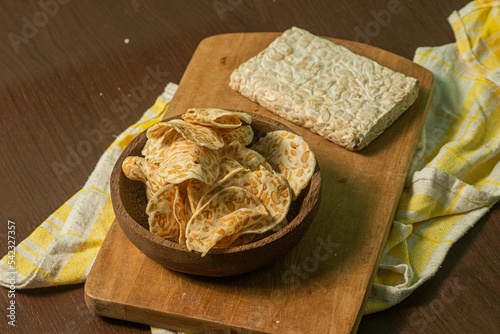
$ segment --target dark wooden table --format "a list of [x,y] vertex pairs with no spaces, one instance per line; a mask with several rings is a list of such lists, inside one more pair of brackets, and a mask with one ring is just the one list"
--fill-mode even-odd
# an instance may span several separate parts
[[[203,38],[211,35],[232,32],[283,31],[295,24],[316,34],[371,44],[411,59],[418,46],[436,46],[454,42],[454,36],[446,19],[451,12],[464,6],[468,1],[355,0],[322,2],[217,0],[211,1],[115,1],[26,0],[3,2],[0,6],[1,37],[0,60],[0,156],[2,160],[0,191],[0,254],[7,252],[7,221],[16,222],[16,236],[18,243],[29,235],[41,222],[84,185],[100,156],[116,135],[136,120],[155,100],[167,82],[179,82],[196,47]],[[497,204],[471,231],[455,244],[437,275],[403,302],[387,311],[363,317],[358,333],[496,333],[500,324],[499,262],[500,205]],[[97,317],[84,305],[83,284],[16,292],[17,328],[7,326],[6,310],[9,300],[6,289],[0,289],[0,332],[29,333],[148,333],[148,326]],[[63,164],[72,151],[96,129],[104,118],[114,119],[112,133],[103,133],[67,171],[56,171],[55,164]],[[155,70],[157,80],[148,85],[148,89],[137,90],[148,73]]]

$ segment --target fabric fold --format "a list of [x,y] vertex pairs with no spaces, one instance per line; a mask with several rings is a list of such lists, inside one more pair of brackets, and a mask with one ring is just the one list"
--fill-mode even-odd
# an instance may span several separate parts
[[[35,288],[80,283],[85,281],[95,258],[115,217],[111,204],[109,183],[111,172],[118,157],[129,142],[145,129],[162,119],[168,104],[176,90],[177,85],[169,83],[152,108],[144,113],[139,121],[132,125],[119,135],[102,156],[83,188],[51,215],[26,239],[16,246],[15,250],[3,257],[0,263],[0,286],[9,287],[12,282],[17,289]],[[14,261],[14,266],[9,265],[9,254]]]
[[416,50],[414,61],[430,70],[435,75],[435,88],[423,131],[404,191],[399,203],[393,224],[364,313],[368,314],[386,309],[402,301],[437,272],[452,245],[466,233],[500,198],[500,102],[498,72],[500,68],[499,45],[500,32],[498,28],[500,21],[500,1],[482,1],[470,3],[460,10],[452,13],[449,19],[458,42],[438,47],[424,47]]

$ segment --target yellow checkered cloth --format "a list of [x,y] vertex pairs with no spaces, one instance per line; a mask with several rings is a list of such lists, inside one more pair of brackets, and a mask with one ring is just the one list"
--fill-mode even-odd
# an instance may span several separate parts
[[115,217],[111,203],[109,179],[114,165],[124,148],[140,133],[163,118],[168,103],[175,92],[177,85],[169,84],[151,108],[147,110],[140,120],[121,133],[103,155],[83,188],[79,191],[50,216],[26,239],[0,261],[0,285],[7,287],[14,281],[16,289],[44,287],[79,283],[84,282],[96,256]]
[[451,246],[500,199],[500,94],[500,1],[474,1],[457,12],[453,12],[448,19],[456,36],[456,42],[439,47],[418,48],[413,61],[432,71],[435,77],[435,89],[423,132],[404,192],[402,196],[365,311],[366,314],[384,310],[398,303],[435,274]]
[[[401,301],[436,272],[450,247],[500,199],[500,146],[498,137],[500,130],[500,100],[499,96],[500,72],[500,2],[477,1],[469,4],[449,17],[458,42],[440,47],[417,49],[414,61],[434,72],[436,85],[427,120],[410,173],[364,314],[383,310]],[[7,287],[11,285],[11,276],[15,275],[15,285],[18,289],[70,284],[84,282],[114,218],[109,191],[109,179],[113,166],[126,145],[138,134],[163,118],[167,106],[177,88],[176,84],[169,84],[153,106],[138,121],[121,134],[105,152],[84,187],[49,217],[26,239],[0,261],[0,285]],[[155,333],[168,333],[154,328]]]

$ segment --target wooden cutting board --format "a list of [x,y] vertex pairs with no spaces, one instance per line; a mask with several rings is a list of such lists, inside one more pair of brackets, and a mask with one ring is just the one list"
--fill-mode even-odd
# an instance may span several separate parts
[[420,94],[416,102],[388,129],[366,148],[359,152],[348,151],[304,129],[278,117],[228,88],[229,77],[232,70],[262,50],[280,34],[277,33],[241,33],[214,36],[201,41],[180,83],[178,90],[167,111],[167,117],[183,113],[190,107],[217,107],[250,111],[281,121],[306,139],[316,154],[322,172],[323,182],[322,202],[318,214],[302,241],[288,254],[273,264],[253,272],[235,277],[221,278],[198,277],[169,271],[148,258],[130,243],[115,220],[96,259],[85,286],[86,305],[100,315],[171,329],[200,333],[345,333],[356,332],[369,291],[372,284],[421,131],[433,88],[433,77],[430,72],[406,59],[374,47],[353,42],[330,39],[388,67],[419,79],[420,83]]

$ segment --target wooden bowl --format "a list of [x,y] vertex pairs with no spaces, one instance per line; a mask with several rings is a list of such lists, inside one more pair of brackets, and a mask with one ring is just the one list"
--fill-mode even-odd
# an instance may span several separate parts
[[[145,211],[147,203],[144,184],[139,181],[134,181],[127,178],[122,171],[122,163],[127,156],[142,156],[141,152],[147,139],[145,130],[133,140],[124,150],[115,165],[111,177],[111,195],[113,207],[120,226],[127,237],[134,245],[148,257],[167,268],[176,271],[190,274],[219,277],[235,275],[251,271],[274,261],[292,249],[301,239],[311,224],[319,206],[321,191],[321,174],[318,166],[309,185],[292,204],[288,216],[289,224],[283,229],[262,239],[246,245],[224,249],[213,249],[203,258],[199,253],[190,251],[183,245],[160,237],[150,232],[148,224],[148,217]],[[270,131],[279,130],[293,131],[281,123],[260,115],[249,113],[252,117],[252,125],[255,135],[254,142]],[[177,116],[169,119],[181,118]]]

